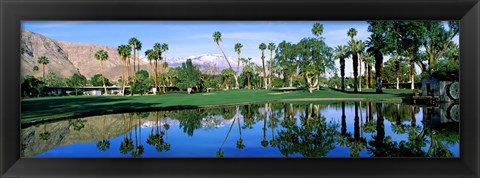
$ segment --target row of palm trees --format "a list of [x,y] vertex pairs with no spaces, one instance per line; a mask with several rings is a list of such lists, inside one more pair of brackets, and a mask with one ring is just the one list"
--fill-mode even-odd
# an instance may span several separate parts
[[[118,46],[117,51],[121,58],[122,64],[122,80],[123,84],[122,93],[125,94],[125,88],[127,80],[133,80],[133,83],[137,81],[136,73],[140,71],[140,60],[139,55],[137,52],[141,50],[142,44],[137,38],[133,37],[129,39],[128,44],[125,44]],[[145,55],[149,62],[151,70],[151,74],[154,81],[155,88],[159,88],[160,84],[159,79],[158,61],[163,61],[162,65],[163,73],[166,77],[166,69],[168,68],[168,64],[166,60],[166,53],[169,49],[168,44],[164,43],[163,44],[155,43],[153,49],[145,50]],[[107,90],[105,85],[104,76],[104,71],[103,62],[108,59],[108,54],[105,50],[101,49],[95,53],[95,58],[101,62],[101,67],[103,86],[105,91],[105,95],[107,95]],[[133,59],[133,72],[132,74],[131,59]],[[165,79],[163,80],[161,85],[165,86]],[[133,57],[130,56],[133,50]],[[164,55],[162,58],[162,52]],[[153,60],[154,64],[151,64]],[[165,92],[165,87],[163,91]]]
[[[217,31],[212,34],[215,43],[217,44],[229,66],[229,69],[233,72],[226,71],[221,74],[227,79],[225,80],[226,86],[227,91],[228,89],[228,76],[233,73],[233,76],[235,80],[235,89],[239,89],[239,84],[238,80],[239,74],[240,62],[246,60],[243,58],[241,58],[241,50],[244,46],[240,43],[236,43],[234,46],[234,51],[238,54],[237,63],[237,69],[238,70],[234,71],[225,53],[220,45],[220,43],[222,40],[222,36],[221,32]],[[262,64],[264,85],[263,85],[266,90],[268,86],[272,86],[272,81],[273,66],[272,68],[273,60],[273,52],[276,48],[275,44],[273,43],[269,43],[268,48],[270,52],[270,71],[269,78],[266,77],[265,56],[264,52],[267,47],[266,43],[262,43],[258,46],[261,51],[262,55],[261,60],[262,58]],[[248,88],[250,91],[250,82],[248,82]],[[248,76],[248,81],[250,77],[251,76]],[[243,70],[245,70],[245,65]]]
[[[372,67],[374,59],[371,53],[365,53],[365,43],[360,40],[356,40],[357,31],[354,27],[348,30],[347,34],[351,39],[348,43],[348,45],[340,45],[335,48],[335,58],[340,60],[340,64],[342,80],[342,91],[345,87],[345,59],[351,56],[353,60],[354,76],[354,90],[356,93],[358,88],[361,92],[361,77],[359,82],[357,78],[359,72],[357,68],[362,65],[362,60],[364,60],[366,68],[365,75],[367,77],[367,67],[369,76],[366,86],[368,88],[372,82],[371,76],[372,72]],[[277,49],[275,43],[269,43],[268,48],[270,52],[269,73],[268,78],[267,78],[265,62],[265,49],[267,49],[267,45],[263,42],[259,46],[261,53],[264,88],[272,87],[272,76],[275,63],[279,63],[279,56],[273,56],[273,51]],[[233,76],[235,80],[235,88],[239,88],[238,80],[241,57],[241,48],[244,46],[240,43],[236,43],[234,46],[234,50],[238,55],[237,69]],[[225,53],[220,45],[222,33],[217,31],[213,33],[214,42],[217,44],[229,66],[230,70],[234,71]],[[315,23],[312,28],[312,33],[320,40],[323,32],[323,25],[319,23]],[[221,74],[225,79],[226,85],[228,85],[228,76],[233,73],[226,71]],[[249,71],[247,71],[247,79],[249,79]],[[250,82],[248,82],[248,89],[250,89]],[[244,64],[244,70],[248,69]],[[360,73],[362,72],[361,67],[360,68]],[[228,86],[226,86],[227,90]]]
[[358,33],[355,28],[351,28],[347,31],[347,35],[351,38],[347,45],[338,45],[335,49],[335,58],[339,59],[341,80],[341,89],[345,91],[345,59],[351,57],[353,62],[354,84],[354,92],[361,91],[362,87],[362,80],[361,76],[362,70],[362,60],[365,64],[365,88],[369,88],[372,84],[372,65],[374,64],[375,60],[372,53],[365,51],[366,45],[362,40],[356,40],[355,37]]
[[[341,88],[345,91],[345,59],[351,57],[353,63],[354,85],[354,93],[362,90],[362,84],[365,83],[364,87],[368,89],[372,85],[373,77],[372,69],[374,64],[376,73],[377,92],[381,92],[383,57],[384,54],[397,54],[400,49],[396,46],[387,48],[384,41],[386,37],[382,36],[385,30],[377,32],[373,31],[367,42],[356,39],[358,31],[354,28],[350,28],[347,32],[347,35],[350,39],[347,44],[338,46],[333,50],[334,58],[339,59],[341,79]],[[302,57],[301,50],[299,45],[283,41],[276,46],[275,43],[261,43],[258,48],[261,52],[263,89],[273,88],[273,77],[274,73],[284,73],[284,77],[289,78],[291,87],[293,76],[299,72],[305,74],[309,86],[313,76],[317,77],[314,85],[317,85],[319,76],[326,71],[322,67],[314,63],[304,63],[305,59],[297,59]],[[122,67],[123,91],[125,91],[126,81],[131,79],[134,83],[138,78],[134,76],[139,70],[140,61],[138,52],[142,49],[142,44],[137,38],[133,37],[129,39],[128,44],[118,46],[118,53],[122,59]],[[164,81],[171,80],[166,76],[168,65],[166,58],[166,53],[168,50],[168,44],[155,43],[153,48],[145,51],[145,55],[150,63],[150,72],[153,79],[154,86],[158,89],[160,85],[166,86]],[[228,85],[229,77],[233,76],[235,83],[235,89],[239,89],[240,66],[244,63],[243,71],[247,71],[247,79],[252,73],[247,65],[249,62],[241,57],[243,45],[239,43],[234,44],[234,51],[238,54],[236,71],[234,70],[221,45],[222,40],[222,36],[221,32],[215,31],[212,36],[214,41],[222,53],[230,69],[222,72],[226,85]],[[322,42],[323,25],[319,23],[315,23],[311,30],[312,34],[316,37],[317,41]],[[108,59],[108,55],[103,49],[94,54],[96,59],[102,61],[102,76],[103,74],[103,61]],[[42,65],[43,73],[45,79],[45,67],[48,63],[48,58],[43,56],[39,58],[38,63]],[[270,59],[268,68],[269,73],[267,76],[267,66],[265,60],[265,50],[270,50]],[[451,37],[443,46],[438,55],[442,54],[451,42],[453,37]],[[411,82],[414,82],[413,78],[414,70],[413,63],[411,63],[410,70]],[[365,81],[362,83],[362,61],[364,64],[364,75]],[[131,59],[133,59],[133,75],[131,69]],[[372,28],[376,25],[372,22],[368,28]],[[390,37],[394,40],[404,40],[396,37]],[[161,80],[159,73],[162,73],[165,79]],[[434,62],[430,56],[429,65]],[[312,68],[320,71],[311,72]],[[305,65],[315,65],[312,67],[305,67]],[[250,81],[247,87],[250,90]],[[133,50],[133,57],[130,56]],[[160,68],[157,66],[160,61]],[[165,92],[165,87],[163,87],[163,92]],[[313,53],[318,51],[309,51]],[[452,36],[456,34],[452,32]],[[106,87],[104,83],[105,92]]]
[[[362,63],[362,58],[367,61],[370,77],[371,78],[371,68],[373,56],[369,53],[364,53],[365,44],[360,40],[358,41],[354,39],[358,32],[352,27],[346,34],[352,39],[348,42],[348,46],[342,45],[338,46],[335,50],[335,57],[340,59],[340,64],[342,80],[342,90],[344,90],[345,62],[345,58],[352,57],[353,61],[354,75],[354,90],[356,93],[358,88],[361,92],[361,77],[359,82],[358,79],[358,62]],[[136,79],[135,74],[140,70],[139,68],[140,60],[137,51],[142,50],[142,44],[136,37],[131,37],[126,45],[120,45],[117,49],[122,61],[122,67],[123,93],[125,93],[125,87],[127,84],[127,79],[132,78],[135,83]],[[145,50],[145,55],[150,63],[150,69],[154,83],[155,88],[159,88],[160,84],[159,73],[163,73],[165,77],[166,75],[168,64],[166,61],[166,52],[168,49],[168,44],[155,43],[153,49]],[[235,43],[234,48],[235,52],[238,54],[237,67],[235,72],[220,44],[222,35],[219,31],[213,33],[213,39],[221,51],[229,67],[232,72],[226,71],[221,74],[225,77],[225,81],[228,86],[228,76],[233,76],[235,80],[235,88],[239,90],[239,83],[238,81],[241,58],[241,50],[243,46],[241,43]],[[273,81],[272,76],[274,72],[273,69],[274,61],[273,51],[276,50],[276,46],[273,42],[268,44],[268,50],[270,51],[269,74],[267,79],[265,60],[265,51],[267,47],[266,43],[261,43],[259,46],[261,53],[263,77],[263,87],[266,89],[272,86]],[[104,72],[103,61],[108,60],[108,53],[104,50],[100,50],[95,53],[95,58],[101,61],[102,68],[101,70],[104,77]],[[319,23],[315,23],[312,29],[312,33],[319,39],[323,31],[323,25]],[[42,64],[44,79],[45,77],[45,65],[48,64],[48,58],[41,56],[38,62]],[[158,62],[163,60],[164,60],[161,66],[162,72],[158,70]],[[131,69],[131,59],[133,59],[133,76]],[[103,78],[103,85],[106,95],[106,86]],[[165,86],[166,77],[162,82],[162,85]],[[370,78],[369,84],[365,85],[368,87],[372,83]],[[248,82],[248,89],[250,89],[250,82]],[[133,50],[133,57],[131,57],[131,53]],[[162,92],[166,92],[164,87]],[[162,52],[165,57],[162,57]],[[360,73],[362,72],[360,66]]]

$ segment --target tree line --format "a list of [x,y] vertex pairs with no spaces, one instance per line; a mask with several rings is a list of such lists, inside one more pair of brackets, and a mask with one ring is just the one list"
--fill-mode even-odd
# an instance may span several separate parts
[[[243,44],[235,42],[234,50],[238,57],[235,71],[222,47],[222,33],[217,31],[212,34],[213,40],[220,50],[229,67],[220,71],[216,65],[202,66],[193,65],[190,59],[178,67],[168,67],[167,59],[168,44],[155,43],[152,49],[145,50],[145,55],[149,63],[150,71],[140,70],[140,63],[139,52],[142,48],[142,44],[135,36],[128,40],[128,44],[120,45],[117,49],[122,61],[122,77],[117,83],[123,86],[122,93],[139,94],[147,93],[150,88],[155,88],[156,94],[166,93],[166,86],[174,86],[183,89],[191,88],[196,91],[204,91],[209,88],[229,90],[231,85],[235,89],[269,89],[277,87],[302,87],[307,89],[311,92],[321,86],[340,87],[344,91],[346,86],[351,86],[354,92],[358,92],[365,88],[376,88],[376,93],[382,93],[382,83],[396,83],[396,88],[399,89],[399,83],[409,82],[413,91],[415,82],[428,76],[448,76],[458,81],[459,63],[459,46],[452,41],[459,34],[459,21],[453,21],[443,22],[439,21],[367,21],[370,34],[367,41],[357,40],[358,31],[354,28],[350,28],[345,35],[350,38],[349,42],[333,47],[328,46],[322,36],[324,29],[322,23],[314,23],[311,29],[313,37],[305,37],[297,43],[288,42],[284,40],[277,44],[273,43],[261,43],[258,47],[261,58],[261,66],[253,62],[251,57],[241,57]],[[100,50],[95,53],[94,59],[100,60],[102,85],[106,95],[108,83],[104,77],[103,62],[109,58],[106,51]],[[38,81],[32,81],[26,86],[31,86],[35,83],[46,83],[45,69],[49,62],[47,56],[40,56],[37,61],[42,67],[43,77]],[[352,59],[353,77],[348,77],[345,73],[345,59]],[[340,67],[340,76],[337,76],[336,59]],[[420,73],[416,74],[415,65],[420,69]],[[327,77],[326,73],[334,73],[332,77]],[[125,91],[125,86],[130,86],[130,91]],[[40,68],[36,66],[32,69],[37,72]],[[362,66],[365,70],[362,77]],[[390,58],[384,61],[384,57]],[[265,55],[266,49],[269,54]]]

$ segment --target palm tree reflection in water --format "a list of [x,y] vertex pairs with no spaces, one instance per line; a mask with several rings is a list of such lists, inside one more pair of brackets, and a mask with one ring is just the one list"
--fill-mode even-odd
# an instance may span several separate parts
[[[265,103],[185,110],[162,111],[118,114],[68,120],[39,125],[37,142],[32,142],[27,131],[22,133],[24,147],[22,152],[32,152],[36,148],[54,148],[59,146],[53,145],[59,138],[74,144],[76,136],[58,135],[60,133],[87,135],[92,135],[98,154],[113,155],[117,153],[134,157],[159,157],[172,156],[187,157],[191,156],[212,157],[216,151],[216,157],[224,157],[227,151],[229,157],[414,157],[458,157],[459,133],[458,122],[450,121],[446,123],[439,121],[438,107],[423,107],[393,103],[358,102],[342,102],[326,104],[314,103]],[[95,137],[96,124],[102,137]],[[173,137],[168,141],[169,129],[172,129]],[[423,119],[419,120],[418,115],[423,109]],[[227,141],[230,136],[238,139],[232,142]],[[66,122],[67,132],[62,127],[62,122]],[[108,148],[118,144],[119,150]],[[148,138],[142,140],[142,129],[146,132],[143,136]],[[22,153],[22,155],[38,155],[33,153]],[[238,128],[238,132],[232,132],[234,126]],[[215,144],[215,138],[222,140]],[[63,145],[64,150],[70,145]],[[172,149],[170,142],[176,146]],[[180,151],[187,149],[189,153]],[[226,128],[223,123],[228,123]],[[121,125],[110,125],[117,123]],[[144,147],[145,142],[148,146]]]

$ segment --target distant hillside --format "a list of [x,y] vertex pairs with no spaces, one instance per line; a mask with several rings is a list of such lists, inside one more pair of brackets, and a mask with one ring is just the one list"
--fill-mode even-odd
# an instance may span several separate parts
[[[45,56],[49,58],[50,62],[46,68],[46,73],[53,72],[60,77],[68,77],[77,71],[89,79],[94,75],[101,72],[100,67],[101,63],[93,57],[95,52],[101,49],[107,51],[109,58],[104,64],[106,77],[112,80],[118,80],[122,74],[121,60],[116,48],[109,46],[85,43],[76,43],[61,41],[57,41],[36,33],[25,30],[22,30],[21,41],[21,77],[28,75],[33,75],[37,77],[42,76],[42,69],[37,61],[39,56]],[[167,61],[170,67],[178,67],[188,59],[192,59],[193,64],[198,65],[202,68],[207,65],[215,65],[221,70],[229,67],[222,54],[207,54],[177,58],[178,57],[169,58],[167,53]],[[140,53],[141,62],[140,68],[144,70],[150,71],[148,61],[144,60],[143,53]],[[231,66],[236,70],[237,66],[237,58],[228,56]],[[40,70],[36,72],[32,71],[34,66],[39,66]]]
[[[21,41],[22,54],[21,55],[21,76],[32,75],[40,77],[42,74],[41,67],[37,61],[39,56],[45,56],[49,58],[50,62],[46,68],[46,73],[53,72],[60,77],[70,77],[74,72],[79,72],[89,78],[98,73],[101,73],[100,68],[101,63],[97,60],[94,57],[95,52],[101,49],[106,50],[110,58],[104,63],[105,71],[105,76],[110,79],[118,80],[122,74],[121,61],[116,48],[108,46],[84,43],[74,43],[54,40],[33,32],[22,30]],[[148,62],[144,61],[141,61],[140,69],[149,69]],[[39,72],[34,72],[32,68],[36,65],[40,67]]]

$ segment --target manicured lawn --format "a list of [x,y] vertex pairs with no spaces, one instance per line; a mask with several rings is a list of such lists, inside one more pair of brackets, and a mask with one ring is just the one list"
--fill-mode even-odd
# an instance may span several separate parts
[[310,93],[304,91],[282,92],[271,90],[241,90],[217,91],[210,93],[184,94],[176,94],[140,96],[79,96],[51,97],[22,99],[22,123],[29,123],[47,120],[87,116],[110,113],[115,113],[137,111],[149,111],[165,109],[192,108],[204,107],[217,105],[236,104],[270,101],[288,101],[315,100],[370,100],[393,101],[401,102],[401,98],[411,93],[411,90],[404,90],[384,89],[384,94],[376,94],[374,89],[362,89],[362,93],[351,93],[352,89],[345,92],[326,88]]

